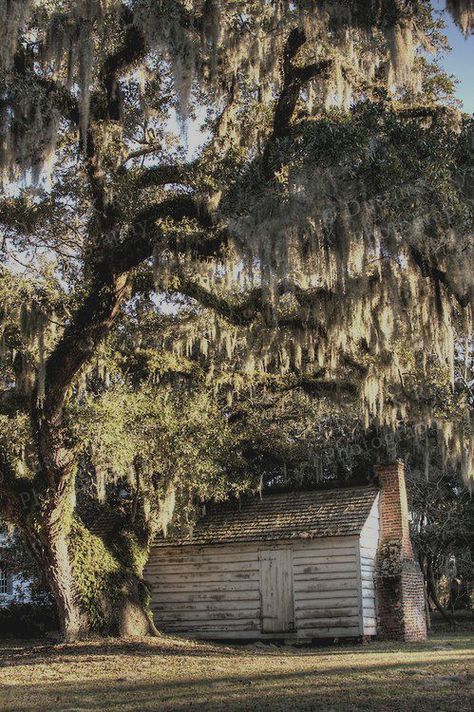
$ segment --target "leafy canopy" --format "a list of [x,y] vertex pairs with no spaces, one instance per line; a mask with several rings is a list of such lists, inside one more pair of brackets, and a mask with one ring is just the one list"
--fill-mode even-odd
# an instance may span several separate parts
[[[4,404],[6,416],[27,418],[43,450],[37,456],[40,471],[55,461],[51,448],[66,448],[64,409],[101,342],[110,333],[124,304],[162,294],[178,309],[190,304],[200,305],[190,319],[185,313],[180,335],[160,332],[160,348],[171,347],[180,358],[198,350],[211,361],[227,363],[226,386],[236,381],[228,372],[314,379],[320,389],[355,391],[366,428],[372,421],[395,428],[406,417],[433,423],[434,410],[408,399],[400,377],[406,350],[421,360],[433,356],[453,381],[456,332],[470,333],[474,290],[471,120],[461,115],[450,97],[452,83],[429,59],[445,46],[442,23],[428,0],[320,1],[109,0],[13,0],[1,6],[0,159],[5,194],[0,206],[4,237],[2,251]],[[463,458],[473,432],[471,410],[466,408],[454,434],[452,424],[441,418],[447,446]],[[448,8],[464,33],[473,31],[473,2],[448,2]],[[193,156],[186,146],[187,125],[203,120],[206,140]],[[19,285],[18,271],[27,279]]]

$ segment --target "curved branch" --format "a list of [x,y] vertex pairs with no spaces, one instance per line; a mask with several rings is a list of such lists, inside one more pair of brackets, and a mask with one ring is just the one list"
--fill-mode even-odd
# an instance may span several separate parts
[[[136,187],[141,189],[149,187],[160,186],[171,184],[178,184],[183,185],[190,184],[192,180],[191,174],[193,165],[186,165],[172,164],[170,165],[160,165],[144,169],[139,173],[135,182]],[[134,158],[140,155],[146,155],[141,151],[138,151],[130,153],[126,160],[130,160],[130,158]]]
[[294,66],[293,61],[299,50],[305,43],[307,38],[304,30],[295,27],[289,35],[284,49],[283,60],[283,86],[279,96],[274,114],[272,140],[280,138],[287,134],[303,85],[312,78],[323,73],[332,65],[331,60],[324,60],[301,67]]
[[423,277],[429,277],[434,282],[435,286],[442,284],[446,289],[448,293],[452,294],[463,309],[467,308],[470,303],[470,296],[469,292],[463,294],[456,290],[451,281],[447,272],[432,264],[421,252],[418,248],[410,245],[410,252],[414,261],[420,270]]
[[107,115],[110,120],[117,121],[121,120],[122,106],[121,94],[118,82],[119,74],[136,62],[146,54],[147,50],[145,39],[142,32],[134,23],[133,10],[123,5],[120,9],[120,21],[124,30],[124,41],[117,51],[107,57],[103,64],[100,74],[100,79],[106,89],[107,105]]
[[[111,326],[128,294],[128,277],[130,272],[152,256],[156,244],[162,234],[158,221],[165,218],[173,220],[177,223],[185,219],[197,219],[206,228],[211,227],[210,218],[199,211],[191,197],[183,195],[174,197],[145,209],[138,214],[125,237],[111,235],[118,246],[104,253],[91,265],[91,280],[89,292],[63,333],[62,337],[47,360],[46,369],[45,400],[38,408],[36,419],[40,425],[45,415],[52,421],[60,414],[68,390],[77,372],[92,356],[100,342],[110,330]],[[215,238],[216,244],[211,239],[204,249],[207,253],[213,246],[222,245],[222,239]]]
[[178,289],[179,293],[194,299],[203,306],[210,309],[217,313],[230,323],[237,326],[248,326],[254,321],[263,310],[262,289],[254,289],[243,302],[238,303],[232,303],[193,281],[182,277],[179,281]]
[[[269,305],[264,298],[264,291],[260,288],[254,289],[238,302],[229,300],[201,285],[182,275],[178,274],[178,283],[176,291],[198,301],[203,307],[211,309],[220,315],[230,323],[237,326],[249,326],[260,316],[272,312]],[[332,301],[336,304],[341,302],[342,295],[322,287],[304,290],[298,285],[288,280],[282,280],[278,285],[276,291],[279,297],[285,294],[293,295],[299,307],[305,311],[301,314],[283,314],[277,318],[277,323],[280,328],[298,329],[311,327],[325,337],[325,331],[323,325],[311,312],[313,308]],[[374,275],[368,279],[362,278],[352,280],[354,284],[370,284],[379,281],[378,275]],[[364,372],[364,368],[353,363],[350,366]]]
[[123,160],[120,166],[120,169],[124,167],[128,161],[138,158],[142,158],[149,155],[162,151],[163,147],[162,144],[147,144],[139,149],[134,150],[129,152],[127,156]]

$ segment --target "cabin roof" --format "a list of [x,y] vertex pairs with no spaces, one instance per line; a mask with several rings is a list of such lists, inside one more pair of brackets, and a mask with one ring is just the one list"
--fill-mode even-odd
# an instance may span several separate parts
[[326,490],[296,491],[263,495],[263,498],[253,497],[208,506],[206,514],[197,521],[192,532],[185,536],[159,537],[155,542],[156,546],[223,544],[227,543],[297,539],[308,539],[325,537],[358,535],[367,519],[378,491],[374,485]]

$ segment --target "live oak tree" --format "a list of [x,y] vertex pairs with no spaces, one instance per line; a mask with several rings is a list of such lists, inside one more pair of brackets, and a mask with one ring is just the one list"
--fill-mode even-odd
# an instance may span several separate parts
[[[152,631],[137,561],[143,553],[129,546],[125,565],[74,517],[74,496],[81,431],[70,421],[81,380],[126,306],[148,288],[152,273],[156,292],[196,301],[207,309],[207,317],[190,322],[187,335],[173,343],[178,357],[199,346],[203,354],[219,352],[241,364],[243,372],[308,375],[320,390],[342,387],[358,394],[357,407],[368,427],[374,420],[390,428],[409,413],[405,401],[392,395],[400,385],[401,344],[421,359],[431,351],[448,371],[454,368],[454,327],[470,333],[473,301],[472,152],[470,121],[444,101],[451,84],[423,56],[443,46],[442,28],[427,0],[316,1],[252,0],[244,2],[209,0],[10,0],[0,5],[0,162],[5,193],[0,208],[4,234],[2,276],[3,437],[0,488],[2,516],[16,523],[45,572],[56,600],[64,635],[71,639],[87,634],[100,619],[102,632]],[[114,598],[96,596],[95,619],[88,616],[79,594],[78,576],[93,578],[99,562],[112,573]],[[447,420],[440,423],[448,448],[469,467],[470,412],[454,428]],[[450,1],[447,7],[465,34],[473,28],[473,1]],[[203,146],[193,154],[185,145],[186,130],[197,117],[204,122]],[[431,422],[433,415],[426,405],[416,417]],[[27,270],[27,284],[18,280],[18,270]]]
[[[75,595],[91,631],[104,633],[139,632],[145,627],[154,630],[152,624],[136,607],[146,608],[149,596],[143,573],[152,540],[158,530],[167,535],[171,526],[189,529],[206,498],[220,499],[247,487],[236,475],[238,445],[233,441],[225,413],[218,406],[213,390],[207,386],[208,376],[198,361],[176,356],[159,348],[157,340],[183,320],[183,315],[159,315],[147,296],[143,295],[122,314],[116,331],[103,343],[75,384],[64,410],[77,465],[69,534],[69,551],[74,574]],[[9,465],[16,477],[18,499],[24,514],[35,509],[40,495],[31,485],[31,475],[38,467],[34,435],[28,419],[11,413],[0,414],[0,448],[9,455]],[[20,316],[18,321],[4,319],[5,337],[12,343],[21,344],[22,357],[36,357],[25,349],[24,302],[42,300],[42,307],[58,319],[62,312],[64,295],[47,269],[43,274],[39,273],[35,284],[20,276],[2,279],[2,292],[11,314]],[[14,378],[14,364],[8,357],[2,360],[2,380]],[[34,580],[42,580],[49,569],[41,560],[40,571],[34,566]],[[27,516],[23,532],[27,542],[32,519]]]

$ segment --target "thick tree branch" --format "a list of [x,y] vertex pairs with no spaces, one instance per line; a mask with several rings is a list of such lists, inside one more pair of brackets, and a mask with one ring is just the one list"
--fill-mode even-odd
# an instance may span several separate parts
[[410,252],[412,257],[417,266],[418,266],[423,277],[428,277],[432,279],[435,285],[435,286],[441,284],[445,287],[448,293],[452,294],[463,309],[468,307],[470,302],[470,297],[469,293],[462,294],[454,287],[446,271],[440,269],[435,265],[434,265],[415,247],[411,245]]
[[[45,399],[37,416],[40,421],[44,415],[53,420],[60,414],[66,394],[77,372],[91,357],[100,342],[109,331],[116,316],[128,294],[128,273],[153,255],[154,248],[162,235],[158,222],[166,218],[177,222],[177,232],[180,220],[195,219],[203,225],[203,230],[213,227],[209,217],[199,211],[191,197],[184,195],[174,197],[145,209],[138,214],[125,237],[110,236],[117,244],[108,251],[103,251],[91,266],[91,285],[87,296],[66,328],[61,339],[47,360],[46,370]],[[206,253],[211,253],[213,249],[222,246],[222,238],[211,237],[208,244],[204,241]],[[164,247],[169,245],[169,241],[165,239]]]
[[100,78],[106,90],[107,102],[107,118],[114,121],[120,121],[122,112],[122,98],[118,80],[121,73],[136,62],[146,54],[147,49],[144,37],[141,31],[134,23],[133,10],[122,4],[120,12],[120,21],[124,31],[123,43],[117,51],[107,57],[103,64],[100,74]]
[[271,140],[281,138],[287,134],[303,85],[312,78],[323,73],[331,66],[331,60],[325,60],[301,67],[295,66],[293,62],[299,50],[306,41],[306,35],[303,29],[294,28],[289,35],[284,49],[283,60],[283,85],[276,106],[273,123],[273,130]]
[[[180,293],[194,299],[204,307],[213,310],[232,324],[239,326],[247,326],[251,324],[260,316],[265,317],[267,313],[273,313],[264,297],[264,292],[261,288],[257,288],[248,293],[239,301],[231,301],[184,276],[178,274],[179,282],[177,289]],[[278,315],[277,321],[279,328],[298,329],[311,327],[324,336],[325,331],[318,314],[314,316],[313,312],[314,308],[330,302],[339,305],[345,296],[324,288],[304,289],[289,280],[281,280],[276,289],[278,296],[292,295],[302,311],[298,313]],[[374,275],[369,278],[358,278],[353,280],[352,286],[357,287],[363,286],[368,287],[379,280],[378,275]],[[365,368],[352,362],[349,367],[365,373]],[[347,290],[352,296],[355,290]],[[364,291],[361,289],[361,298],[364,298]]]
[[169,184],[185,185],[192,182],[192,165],[186,165],[173,164],[169,165],[161,165],[143,169],[137,176],[135,183],[136,187],[141,189],[149,187],[162,186]]
[[[211,216],[203,209],[197,206],[193,196],[186,194],[181,194],[145,208],[136,215],[126,235],[114,250],[113,254],[106,255],[102,263],[102,268],[108,269],[112,268],[116,273],[124,273],[136,267],[142,262],[152,256],[155,248],[176,251],[188,251],[195,257],[207,257],[219,255],[225,246],[227,237],[224,232],[216,230]],[[194,220],[204,231],[192,241],[180,234],[179,223],[184,220]],[[176,230],[167,234],[164,239],[159,223],[165,219],[176,224]]]
[[13,60],[13,68],[15,73],[26,81],[34,80],[38,87],[40,87],[47,97],[53,101],[55,107],[65,119],[69,120],[73,125],[78,126],[80,121],[80,116],[79,107],[76,99],[66,87],[59,82],[49,77],[42,76],[38,76],[34,69],[37,57],[31,48],[20,44],[18,48]]
[[[86,166],[94,202],[93,232],[116,245],[106,254],[102,253],[90,266],[90,289],[85,299],[74,315],[46,364],[45,397],[44,402],[38,403],[33,414],[39,435],[40,447],[46,471],[58,470],[58,463],[47,462],[58,455],[58,448],[48,453],[51,444],[58,435],[53,432],[58,429],[65,397],[76,374],[91,357],[100,342],[108,332],[128,292],[128,273],[151,256],[159,233],[157,222],[165,217],[180,222],[184,218],[200,220],[208,229],[212,222],[199,212],[193,200],[187,196],[177,196],[138,213],[125,239],[117,239],[116,220],[116,208],[109,202],[99,159],[100,146],[96,146],[92,127],[83,143],[86,151]],[[122,46],[104,61],[100,73],[100,79],[106,91],[107,107],[106,119],[116,121],[121,119],[121,102],[118,81],[121,72],[143,56],[147,50],[142,33],[134,24],[133,12],[123,5],[119,13],[124,32]],[[159,167],[148,171],[141,177],[142,185],[163,185],[177,177],[178,171],[173,167]],[[67,471],[70,464],[67,459],[59,467]]]
[[350,381],[332,379],[328,380],[307,376],[301,376],[287,389],[299,388],[309,395],[317,397],[327,396],[332,397],[344,395],[354,399],[358,396],[359,390],[356,384]]
[[[63,419],[63,407],[67,394],[76,375],[84,364],[90,360],[100,343],[110,331],[123,303],[130,294],[129,285],[129,273],[144,261],[152,256],[155,246],[164,235],[158,221],[165,219],[176,221],[176,232],[181,220],[196,219],[203,225],[203,229],[212,229],[212,222],[205,212],[199,210],[190,196],[183,195],[174,197],[145,209],[138,214],[125,237],[109,233],[104,235],[104,243],[109,238],[113,246],[110,252],[103,252],[90,266],[90,284],[87,295],[71,319],[60,340],[46,361],[45,392],[44,400],[32,397],[32,417],[37,435],[37,446],[40,468],[37,477],[37,487],[49,486],[51,490],[47,515],[53,523],[61,514],[62,508],[67,505],[69,489],[74,468],[74,454]],[[212,239],[196,247],[209,253],[221,248],[225,235]],[[179,247],[177,237],[165,235],[163,242],[163,248],[173,242]]]
[[232,303],[193,281],[182,277],[179,281],[179,293],[187,296],[195,300],[203,306],[212,310],[220,315],[230,323],[237,326],[248,326],[253,322],[262,311],[263,307],[262,294],[262,289],[254,289],[241,303]]

